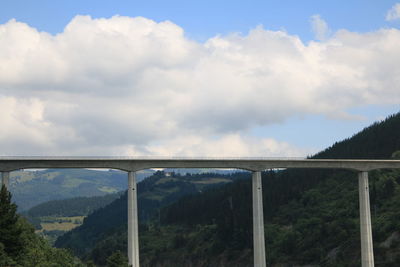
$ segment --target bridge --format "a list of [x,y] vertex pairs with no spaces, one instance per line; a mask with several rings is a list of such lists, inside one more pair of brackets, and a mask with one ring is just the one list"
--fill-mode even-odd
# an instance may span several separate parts
[[54,168],[101,168],[122,170],[128,172],[128,252],[129,264],[135,267],[139,267],[138,217],[137,206],[136,171],[153,168],[228,168],[252,171],[253,235],[254,267],[266,267],[264,231],[261,172],[268,169],[293,168],[311,168],[346,169],[358,172],[359,190],[361,247],[361,259],[362,267],[374,267],[374,260],[369,196],[368,171],[379,169],[400,169],[400,160],[368,160],[346,159],[282,159],[260,158],[136,158],[118,158],[84,157],[80,158],[46,157],[1,157],[0,162],[0,171],[2,175],[2,183],[8,188],[10,172],[23,169]]

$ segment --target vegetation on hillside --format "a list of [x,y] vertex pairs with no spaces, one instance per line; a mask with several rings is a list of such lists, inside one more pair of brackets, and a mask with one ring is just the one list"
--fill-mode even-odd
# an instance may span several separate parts
[[[358,188],[356,174],[349,172],[337,172],[322,181],[312,188],[303,192],[300,196],[289,200],[286,204],[280,204],[278,209],[272,210],[266,204],[265,213],[265,229],[267,258],[268,264],[318,264],[322,266],[359,266],[360,252],[358,198]],[[234,266],[243,266],[235,261],[240,260],[244,252],[252,249],[252,227],[251,214],[248,214],[251,209],[251,193],[238,196],[237,191],[240,187],[242,192],[248,192],[252,189],[249,181],[243,181],[240,186],[233,184],[215,192],[207,192],[201,196],[195,196],[183,199],[164,209],[163,222],[180,230],[181,234],[179,238],[181,244],[191,243],[191,236],[198,232],[198,222],[203,225],[215,230],[207,234],[213,238],[208,238],[202,242],[196,242],[196,250],[189,249],[185,246],[180,246],[181,251],[177,252],[172,244],[177,241],[172,238],[153,251],[162,251],[161,255],[149,253],[153,260],[166,258],[178,261],[170,256],[176,253],[192,259],[192,263],[198,262],[199,252],[204,250],[211,244],[215,244],[210,251],[216,254],[214,263],[219,261],[220,255],[227,254],[232,255],[231,259]],[[400,262],[400,221],[400,212],[397,208],[400,204],[400,171],[396,170],[373,171],[370,176],[371,182],[371,200],[375,254],[377,266],[399,266]],[[271,178],[271,173],[263,173],[263,180],[265,185]],[[249,265],[253,259],[250,252],[247,259]],[[193,212],[194,208],[203,212]],[[144,256],[149,252],[143,251]],[[265,188],[264,193],[269,191]]]

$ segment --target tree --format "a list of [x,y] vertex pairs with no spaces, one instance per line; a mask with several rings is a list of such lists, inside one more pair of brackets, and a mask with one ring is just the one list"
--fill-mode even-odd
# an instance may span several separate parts
[[107,258],[107,267],[129,267],[127,258],[121,251],[117,250],[112,255]]
[[17,223],[19,219],[19,215],[16,213],[17,207],[14,203],[11,203],[11,194],[3,184],[1,189],[0,196],[0,242],[4,247],[4,252],[10,256],[16,256],[20,252],[23,247],[23,242],[21,237],[22,231],[19,224]]
[[15,265],[15,261],[14,261],[5,253],[4,248],[4,246],[1,242],[0,244],[0,266],[13,266]]
[[396,159],[400,159],[400,150],[396,150],[398,151],[393,152],[391,158]]

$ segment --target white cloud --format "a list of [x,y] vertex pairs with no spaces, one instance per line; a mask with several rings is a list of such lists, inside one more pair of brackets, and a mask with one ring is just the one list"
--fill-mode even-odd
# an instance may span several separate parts
[[54,36],[44,32],[40,32],[26,24],[13,20],[0,26],[0,122],[5,126],[0,129],[1,154],[49,154],[78,155],[163,154],[206,155],[272,155],[285,154],[274,145],[285,147],[293,156],[304,150],[269,139],[253,139],[247,135],[250,128],[281,122],[291,117],[318,114],[338,118],[352,117],[345,109],[373,104],[400,104],[399,86],[400,82],[400,30],[385,29],[363,34],[343,30],[320,42],[303,43],[299,38],[282,31],[269,31],[257,26],[246,35],[235,34],[214,37],[203,43],[194,42],[185,37],[183,29],[169,21],[158,23],[145,18],[114,17],[107,19],[93,19],[87,16],[77,16],[67,26],[64,32]]
[[386,15],[386,19],[387,21],[391,21],[400,19],[400,3],[396,3],[387,13]]
[[165,156],[202,157],[256,157],[302,157],[315,151],[299,148],[291,145],[286,142],[282,142],[269,138],[242,137],[240,134],[229,134],[216,138],[206,138],[196,135],[182,137],[169,139],[158,144],[148,146],[142,149],[133,146],[125,147],[124,154],[130,156],[142,156],[146,155]]
[[320,15],[314,15],[312,16],[311,17],[311,24],[314,35],[315,33],[315,38],[318,40],[325,40],[330,31],[328,25],[325,20],[322,19]]

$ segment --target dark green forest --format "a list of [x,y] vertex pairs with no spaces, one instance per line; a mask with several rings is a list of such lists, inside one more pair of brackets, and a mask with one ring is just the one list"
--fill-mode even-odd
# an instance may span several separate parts
[[[291,169],[289,170],[271,170],[262,173],[267,262],[269,266],[288,266],[312,264],[322,266],[360,266],[360,252],[358,192],[358,181],[356,172],[341,170]],[[193,191],[181,198],[176,198],[161,205],[154,205],[156,213],[151,216],[140,216],[140,254],[141,266],[252,266],[251,182],[249,173],[241,172],[240,179],[218,187],[211,187],[200,192]],[[376,266],[400,266],[400,172],[396,170],[380,170],[370,172],[370,192],[375,258]],[[73,248],[82,259],[91,261],[100,266],[105,265],[108,257],[117,251],[126,252],[126,195],[113,203],[89,216],[83,225],[60,238],[57,242],[57,246]],[[356,158],[389,159],[400,155],[400,114],[395,114],[366,128],[350,138],[335,144],[310,158]],[[139,192],[149,186],[156,190],[155,184],[149,179],[138,184]],[[79,246],[83,239],[86,243],[85,250],[80,250]],[[142,212],[146,206],[139,202],[139,211]],[[173,177],[175,182],[186,177]],[[164,174],[160,171],[158,179]]]

